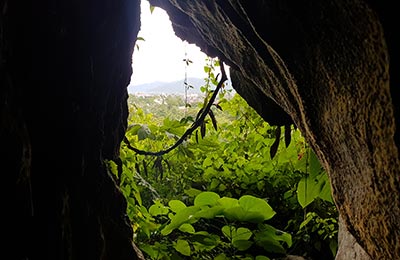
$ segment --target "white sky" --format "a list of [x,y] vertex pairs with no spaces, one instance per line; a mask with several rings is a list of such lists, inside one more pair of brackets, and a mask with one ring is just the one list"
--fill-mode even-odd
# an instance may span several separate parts
[[149,1],[141,0],[141,29],[137,37],[143,37],[145,41],[136,41],[139,46],[139,51],[135,48],[132,62],[133,72],[130,85],[136,85],[158,81],[162,81],[169,82],[184,79],[185,73],[185,63],[183,60],[187,52],[187,58],[193,61],[188,67],[187,72],[187,77],[193,77],[204,78],[206,75],[203,69],[205,62],[206,55],[196,46],[183,41],[175,35],[169,18],[165,11],[159,8],[155,8],[152,14],[150,11]]

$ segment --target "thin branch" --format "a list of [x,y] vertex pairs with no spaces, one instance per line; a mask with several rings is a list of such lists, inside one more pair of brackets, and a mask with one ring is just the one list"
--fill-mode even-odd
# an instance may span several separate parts
[[206,106],[203,110],[199,118],[194,122],[190,128],[185,131],[185,132],[175,144],[171,146],[167,149],[156,152],[146,151],[141,150],[134,147],[130,144],[129,140],[125,136],[123,141],[124,141],[128,148],[138,154],[142,155],[161,156],[168,153],[176,148],[186,140],[188,136],[189,136],[199,127],[200,127],[205,118],[209,112],[217,96],[219,91],[223,85],[227,78],[223,62],[220,62],[221,74],[221,79],[217,85],[209,101]]

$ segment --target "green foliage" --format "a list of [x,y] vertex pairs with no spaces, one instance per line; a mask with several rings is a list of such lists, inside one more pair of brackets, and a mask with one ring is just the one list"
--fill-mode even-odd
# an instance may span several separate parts
[[298,184],[297,191],[297,197],[300,205],[304,208],[311,203],[318,197],[327,201],[333,203],[330,193],[330,186],[328,178],[326,174],[322,174],[323,170],[315,154],[309,150],[307,156],[310,156],[309,163],[309,168],[306,175],[302,178]]
[[[199,133],[189,137],[178,148],[163,156],[154,157],[136,154],[122,142],[120,154],[122,164],[119,168],[114,162],[108,162],[109,168],[115,177],[128,203],[127,212],[132,224],[136,242],[149,259],[256,259],[261,260],[279,257],[287,253],[307,256],[317,259],[333,259],[337,249],[337,213],[331,197],[328,179],[316,156],[308,146],[298,130],[293,127],[284,131],[269,125],[237,95],[227,99],[227,92],[223,92],[219,96]],[[153,103],[157,97],[141,98],[130,96],[129,101],[130,106],[129,125],[126,136],[133,146],[141,150],[152,151],[162,150],[174,144],[192,124],[199,110],[203,109],[216,83],[214,72],[219,63],[209,59],[204,71],[209,74],[203,88],[205,101],[188,107],[180,96],[163,96],[161,102]],[[271,147],[276,150],[271,157]],[[290,143],[286,144],[290,132]],[[152,114],[148,108],[153,108]]]
[[[240,257],[242,253],[247,251],[252,247],[258,247],[262,248],[267,252],[284,253],[286,248],[292,244],[291,235],[262,223],[272,217],[275,213],[271,208],[266,201],[249,195],[245,195],[238,199],[223,197],[221,199],[217,193],[204,191],[198,194],[194,199],[193,205],[187,206],[181,201],[177,200],[173,200],[169,201],[168,206],[161,205],[157,200],[150,208],[149,212],[152,212],[154,217],[164,216],[163,220],[168,218],[167,225],[160,225],[156,232],[169,239],[164,241],[164,245],[169,245],[169,251],[167,247],[162,254],[164,258],[168,259],[170,249],[174,249],[183,256],[191,256],[192,259],[204,259],[199,257],[205,254],[212,256],[216,252],[221,251],[225,251],[225,257]],[[156,241],[153,245],[151,239],[140,242],[139,246],[151,256],[160,251],[160,244]],[[255,223],[255,226],[249,225],[249,223]],[[239,211],[239,214],[235,214],[234,211]],[[213,226],[209,220],[213,220]]]

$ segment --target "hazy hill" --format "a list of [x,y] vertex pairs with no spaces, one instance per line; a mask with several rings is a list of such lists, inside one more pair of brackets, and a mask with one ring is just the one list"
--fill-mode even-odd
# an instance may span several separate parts
[[[143,93],[152,94],[184,94],[185,89],[184,88],[184,79],[172,82],[155,82],[138,85],[128,85],[128,93],[131,94]],[[205,83],[204,79],[200,78],[188,78],[187,82],[194,87],[189,90],[189,93],[194,94],[201,94],[200,87],[204,85]],[[231,84],[228,82],[229,89]]]

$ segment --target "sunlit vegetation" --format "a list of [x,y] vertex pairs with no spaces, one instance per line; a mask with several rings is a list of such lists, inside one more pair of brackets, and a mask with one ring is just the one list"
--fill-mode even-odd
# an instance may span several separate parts
[[[238,94],[231,98],[223,91],[212,108],[214,119],[208,116],[204,134],[193,134],[176,149],[163,156],[139,155],[122,143],[120,159],[122,163],[119,172],[117,163],[108,162],[128,203],[127,214],[131,221],[135,236],[134,241],[149,259],[271,259],[289,254],[307,256],[313,259],[333,259],[337,248],[337,213],[331,197],[329,181],[317,158],[297,129],[292,125],[290,144],[286,147],[282,137],[276,155],[271,159],[270,149],[275,140],[276,126],[269,126]],[[172,96],[141,98],[131,96],[129,100],[130,108],[129,124],[126,136],[132,146],[145,151],[159,151],[173,145],[193,122],[199,109],[204,107],[204,103],[186,104],[182,97]],[[212,91],[216,81],[205,83],[203,90],[206,98]]]

